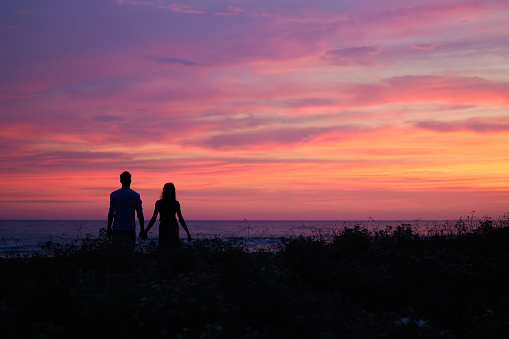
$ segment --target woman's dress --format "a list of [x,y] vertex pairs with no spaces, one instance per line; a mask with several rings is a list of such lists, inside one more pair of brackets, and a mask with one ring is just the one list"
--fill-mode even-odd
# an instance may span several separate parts
[[168,203],[168,202],[159,199],[156,203],[160,214],[159,237],[159,247],[170,247],[177,244],[179,241],[179,228],[178,223],[176,218],[176,214],[179,208],[179,203],[175,200]]

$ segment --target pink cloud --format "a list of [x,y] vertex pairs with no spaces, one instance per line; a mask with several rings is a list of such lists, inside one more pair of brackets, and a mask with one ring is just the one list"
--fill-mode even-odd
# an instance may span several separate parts
[[490,28],[486,27],[482,27],[484,28],[475,29],[471,31],[468,32],[468,35],[471,36],[475,35],[479,35],[490,30]]
[[413,21],[417,24],[421,24],[423,20],[428,20],[432,17],[449,20],[456,15],[462,15],[473,12],[477,12],[485,10],[486,6],[480,2],[470,1],[461,1],[452,4],[444,2],[439,4],[433,4],[425,3],[419,6],[419,4],[412,6],[398,4],[394,9],[384,10],[384,5],[379,6],[372,4],[374,8],[378,9],[377,14],[369,17],[369,19],[373,20],[389,22],[394,22],[403,21],[408,22]]
[[[354,32],[358,35],[358,39],[398,40],[402,40],[434,37],[441,40],[447,40],[459,36],[466,37],[468,31],[472,26],[479,25],[479,22],[496,16],[497,7],[493,7],[484,2],[461,1],[456,3],[444,2],[439,4],[419,3],[412,4],[397,2],[379,4],[369,3],[369,9],[358,14],[357,19],[359,23]],[[471,20],[466,24],[459,23],[466,19]]]
[[353,86],[345,89],[345,93],[351,92],[351,103],[359,105],[374,105],[389,102],[438,102],[451,104],[468,105],[478,105],[491,104],[496,105],[507,104],[509,101],[509,83],[491,81],[477,77],[439,76],[404,76],[385,79],[379,84]]
[[[329,108],[330,104],[339,108],[376,106],[385,103],[424,102],[439,102],[451,104],[473,105],[490,103],[497,104],[507,99],[507,84],[492,82],[477,78],[415,76],[385,79],[380,84],[366,85],[355,85],[343,84],[340,88],[341,98],[292,98],[295,94],[309,92],[307,87],[289,87],[280,92],[264,89],[260,93],[255,87],[249,92],[253,100],[249,103],[240,101],[230,107],[221,107],[221,101],[226,97],[230,99],[248,94],[231,92],[228,97],[223,92],[216,96],[204,89],[205,96],[197,92],[187,99],[183,90],[175,89],[176,93],[155,95],[151,92],[151,97],[162,104],[175,97],[173,104],[193,98],[192,105],[187,108],[159,110],[159,104],[153,104],[146,109],[112,110],[91,114],[86,111],[96,106],[121,100],[135,103],[144,96],[126,91],[125,96],[105,92],[106,101],[97,100],[98,96],[93,93],[80,98],[81,94],[74,94],[54,107],[57,112],[72,109],[78,102],[83,114],[81,119],[60,117],[58,122],[45,123],[49,116],[45,114],[44,119],[34,116],[33,120],[38,126],[37,140],[62,140],[58,142],[82,142],[92,145],[119,143],[130,145],[170,142],[187,146],[198,146],[208,148],[258,147],[264,144],[268,148],[278,145],[296,145],[333,130],[346,131],[356,131],[364,129],[362,122],[369,116],[351,115],[350,121],[339,123],[332,120],[330,114],[314,115],[297,115],[302,108],[312,109]],[[253,110],[264,109],[286,112],[278,115],[253,114],[241,119],[228,116],[248,107]],[[378,117],[370,122],[371,127],[388,123]],[[211,115],[201,112],[200,105],[207,111],[218,111]],[[284,128],[276,128],[274,124],[284,124]]]
[[444,44],[418,44],[416,45],[412,45],[412,49],[421,50],[433,50],[437,48],[438,47],[442,46]]

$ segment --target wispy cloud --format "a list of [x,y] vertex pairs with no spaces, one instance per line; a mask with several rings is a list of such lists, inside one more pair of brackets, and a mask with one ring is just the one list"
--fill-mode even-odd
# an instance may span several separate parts
[[415,125],[420,128],[441,132],[470,131],[481,133],[490,133],[509,132],[509,117],[498,118],[482,117],[477,117],[464,120],[446,121],[441,121],[433,120],[417,122]]
[[235,7],[230,7],[232,6],[228,7],[228,11],[224,12],[219,12],[215,13],[215,15],[222,16],[230,16],[239,15],[245,12],[245,10],[241,8]]
[[412,49],[421,50],[433,50],[443,45],[444,44],[415,44],[417,45],[412,45]]
[[163,9],[167,9],[173,12],[179,13],[198,14],[203,14],[206,13],[202,10],[193,8],[192,6],[188,5],[173,4],[169,4],[168,1],[155,1],[133,0],[119,0],[116,2],[120,5],[148,6]]
[[181,13],[197,14],[201,14],[205,13],[205,12],[201,10],[194,9],[189,5],[185,5],[173,4],[168,6],[169,9],[174,12]]
[[491,29],[488,27],[482,27],[484,28],[475,29],[469,32],[468,35],[471,36],[483,34],[483,33],[488,31]]
[[154,57],[146,56],[145,59],[157,62],[157,63],[170,64],[180,64],[188,66],[194,66],[199,64],[196,62],[180,58],[170,57]]
[[363,46],[359,47],[352,47],[341,49],[335,50],[331,50],[321,57],[324,61],[334,65],[344,66],[359,65],[367,66],[375,64],[375,56],[382,52],[381,48],[377,46]]
[[456,105],[472,105],[495,104],[493,105],[506,104],[509,102],[509,83],[492,81],[478,77],[444,76],[403,76],[384,79],[378,84],[363,85],[353,86],[345,90],[351,92],[353,95],[350,102],[360,105],[368,105],[380,104],[387,102],[437,102]]

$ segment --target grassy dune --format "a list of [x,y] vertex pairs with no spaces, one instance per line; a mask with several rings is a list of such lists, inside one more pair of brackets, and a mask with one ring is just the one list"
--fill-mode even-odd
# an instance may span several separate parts
[[154,245],[133,253],[113,248],[105,236],[84,239],[80,244],[48,244],[43,252],[24,257],[0,259],[0,327],[4,338],[122,337],[127,338],[344,338],[505,338],[509,332],[509,225],[508,219],[495,222],[485,218],[462,228],[462,224],[438,225],[430,236],[416,236],[409,225],[372,232],[360,227],[348,228],[334,235],[329,242],[317,237],[299,237],[283,239],[277,252],[250,252],[241,244],[213,239],[199,240],[170,251],[158,251]]

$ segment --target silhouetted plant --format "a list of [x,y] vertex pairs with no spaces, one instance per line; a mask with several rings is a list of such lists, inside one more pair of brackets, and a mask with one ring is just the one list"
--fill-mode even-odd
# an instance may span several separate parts
[[369,247],[372,241],[372,237],[370,232],[365,228],[361,228],[360,225],[356,225],[352,228],[345,227],[339,234],[334,236],[331,245],[341,252],[347,252],[351,253],[365,250]]
[[322,233],[318,236],[283,238],[277,252],[250,252],[243,243],[235,239],[200,239],[169,249],[160,250],[155,243],[148,243],[133,253],[116,251],[105,234],[96,238],[89,236],[74,242],[45,245],[45,251],[28,256],[0,260],[0,324],[6,337],[87,337],[274,338],[306,338],[319,337],[352,338],[376,337],[397,338],[504,338],[508,332],[509,278],[509,228],[506,219],[493,221],[487,217],[466,223],[465,234],[418,236],[409,224],[372,232],[356,224],[329,237]]
[[491,232],[495,229],[494,228],[493,222],[490,217],[485,217],[479,220],[479,225],[478,227],[474,229],[474,233],[482,233],[486,234]]

